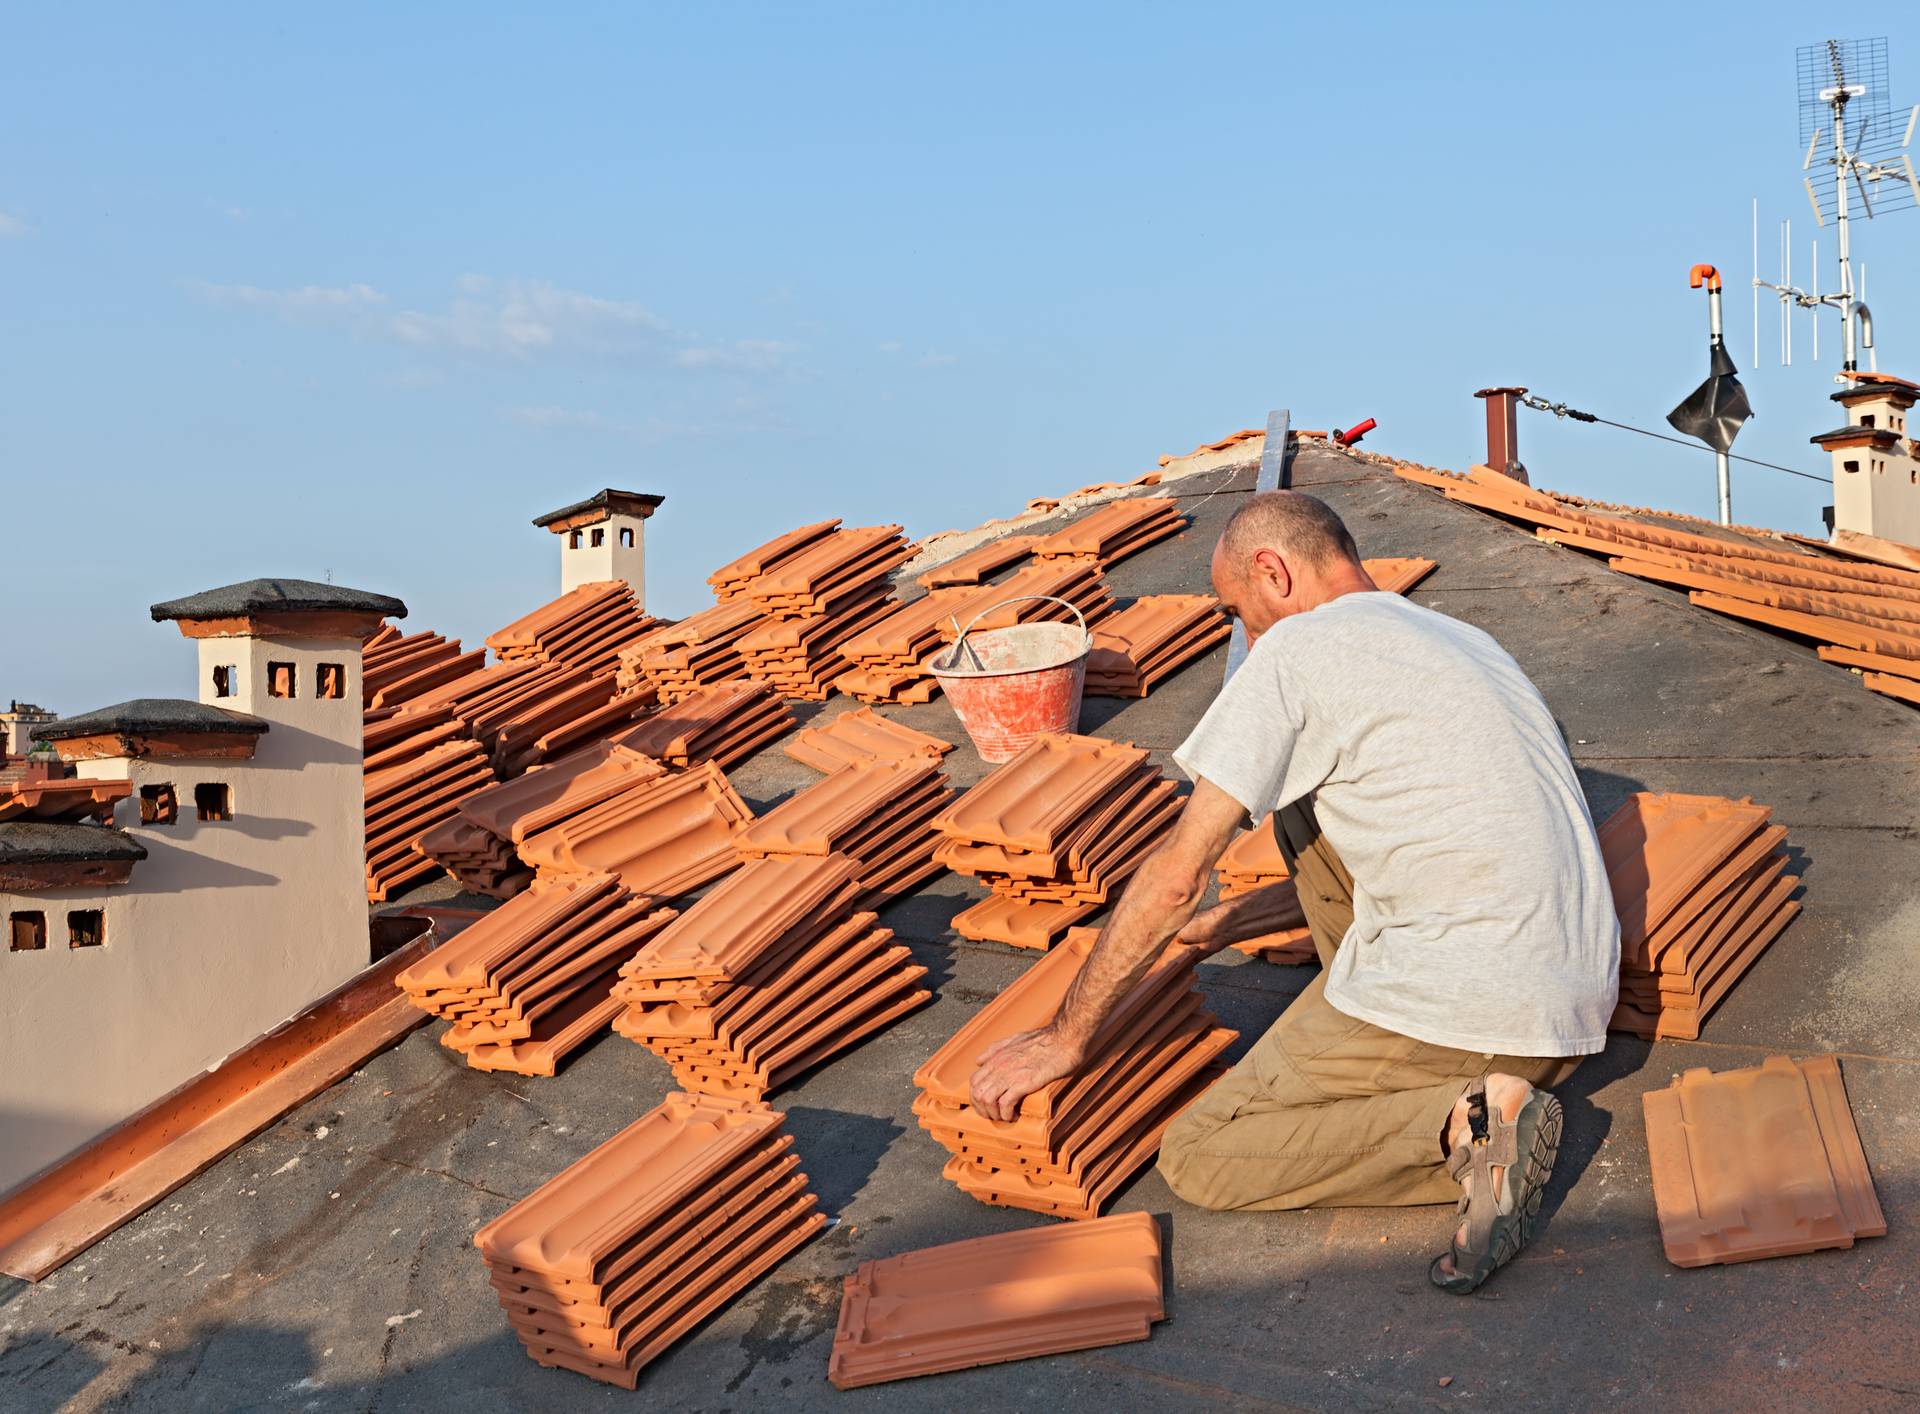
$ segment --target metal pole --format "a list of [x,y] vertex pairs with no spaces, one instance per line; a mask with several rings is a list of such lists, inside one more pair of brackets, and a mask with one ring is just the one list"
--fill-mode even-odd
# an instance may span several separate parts
[[1850,263],[1848,179],[1850,175],[1845,144],[1844,114],[1849,95],[1843,86],[1833,97],[1837,234],[1839,250],[1840,288],[1837,301],[1842,320],[1843,336],[1843,373],[1850,374],[1857,368],[1856,337],[1853,325],[1853,286]]
[[[1730,491],[1730,468],[1728,454],[1724,451],[1716,451],[1719,520],[1721,524],[1730,526],[1732,522]],[[1716,274],[1708,283],[1711,346],[1717,350],[1723,345],[1721,294],[1721,282]]]

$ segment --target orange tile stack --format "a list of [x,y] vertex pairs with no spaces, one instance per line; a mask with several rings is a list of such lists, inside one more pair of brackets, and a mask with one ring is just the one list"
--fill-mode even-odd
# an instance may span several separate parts
[[1654,1200],[1666,1256],[1677,1266],[1692,1267],[1851,1247],[1856,1238],[1884,1236],[1887,1229],[1836,1057],[1829,1055],[1796,1062],[1785,1056],[1768,1057],[1760,1066],[1714,1074],[1701,1067],[1686,1071],[1667,1088],[1642,1095]]
[[1007,535],[985,543],[919,575],[916,580],[920,586],[929,590],[945,587],[983,584],[992,575],[1019,561],[1030,557],[1042,537],[1035,535]]
[[27,762],[16,777],[0,782],[0,822],[18,820],[76,823],[96,818],[110,824],[116,803],[132,795],[132,780],[56,776],[40,761]]
[[784,697],[822,701],[831,695],[835,681],[853,668],[841,650],[846,641],[878,624],[897,608],[883,583],[856,589],[826,605],[820,614],[804,617],[775,617],[764,620],[740,640],[740,651],[749,675],[771,682]]
[[833,855],[755,859],[689,909],[624,967],[614,994],[630,1004],[614,1028],[671,1063],[677,1082],[691,1092],[753,1099],[922,1005],[931,994],[917,985],[926,973],[871,913],[853,911],[863,890],[854,860]]
[[823,701],[832,691],[833,682],[852,667],[841,646],[885,619],[895,608],[889,592],[890,574],[913,553],[895,524],[830,531],[739,587],[737,592],[763,612],[766,619],[740,642],[748,673],[772,682],[785,696]]
[[[1250,830],[1239,835],[1220,858],[1215,869],[1220,882],[1219,897],[1224,901],[1289,880],[1289,874],[1274,831],[1271,813]],[[1290,965],[1310,963],[1318,958],[1303,918],[1301,925],[1236,944],[1235,949],[1269,962]]]
[[502,662],[527,661],[565,664],[598,675],[613,673],[620,649],[658,627],[660,622],[642,613],[629,584],[615,580],[582,584],[490,635],[485,642]]
[[363,706],[367,708],[395,707],[426,691],[482,668],[485,662],[485,648],[462,655],[460,640],[449,640],[434,632],[404,635],[391,624],[385,624],[363,647]]
[[1105,617],[1094,632],[1094,643],[1087,663],[1085,691],[1090,695],[1143,698],[1159,681],[1226,640],[1231,634],[1231,622],[1211,595],[1160,595],[1140,597],[1127,607]]
[[893,610],[877,623],[848,638],[838,650],[854,667],[833,682],[838,690],[868,703],[920,703],[928,701],[939,688],[922,663],[940,648],[949,618],[973,599],[975,591],[967,588],[937,590]]
[[790,758],[829,774],[845,765],[874,760],[900,760],[922,755],[937,760],[953,750],[953,744],[920,732],[878,714],[868,705],[842,713],[823,726],[810,726],[797,733],[784,750]]
[[627,891],[608,875],[564,881],[542,882],[466,927],[454,939],[400,972],[395,980],[415,1006],[454,1024],[441,1038],[442,1044],[464,1054],[474,1068],[551,1076],[565,1056],[611,1024],[623,1006],[610,996],[620,967],[677,915]]
[[753,817],[716,765],[711,762],[656,777],[633,771],[617,793],[561,818],[551,816],[571,801],[556,802],[555,808],[533,818],[552,821],[515,842],[521,861],[546,879],[611,873],[631,892],[665,899],[693,890],[735,867],[734,834]]
[[1034,1228],[970,1239],[864,1263],[847,1278],[827,1374],[836,1388],[849,1389],[909,1377],[1147,1339],[1153,1323],[1164,1318],[1162,1234],[1152,1214],[1130,1213],[1052,1228]]
[[1112,501],[1040,540],[1032,552],[1040,560],[1073,560],[1102,570],[1159,540],[1178,533],[1187,524],[1174,500],[1166,497],[1135,497]]
[[618,658],[618,682],[629,691],[650,685],[666,703],[682,700],[707,686],[744,678],[748,673],[738,645],[742,638],[763,623],[763,615],[747,600],[737,599],[706,608],[670,626],[658,628],[622,648]]
[[[942,641],[952,643],[963,629],[985,630],[1035,622],[1080,622],[1071,608],[1050,600],[1061,599],[1077,608],[1090,626],[1101,621],[1112,612],[1116,600],[1097,565],[1070,560],[1039,561],[997,583],[986,585],[970,593],[939,627]],[[937,591],[958,596],[966,591]],[[961,629],[956,629],[952,620],[957,617]]]
[[933,857],[938,863],[986,882],[995,896],[954,917],[953,925],[964,937],[1044,950],[1073,923],[1099,910],[1171,827],[1182,806],[1173,782],[1165,779],[1142,748],[1092,737],[1063,735],[1041,737],[934,819],[934,826],[944,837]]
[[836,519],[803,526],[778,536],[717,570],[707,580],[718,602],[727,602],[742,596],[754,580],[792,560],[811,545],[838,529],[840,521]]
[[482,748],[462,733],[434,741],[432,733],[399,735],[391,745],[371,728],[367,731],[364,785],[366,879],[369,901],[381,902],[411,884],[440,873],[438,865],[418,853],[414,845],[422,834],[451,818],[463,797],[494,783],[495,777]]
[[942,871],[933,856],[938,839],[930,827],[931,819],[954,798],[936,758],[917,754],[907,759],[849,764],[799,792],[739,832],[734,843],[743,860],[839,854],[855,861],[862,892],[859,907],[878,908]]
[[1701,533],[1583,508],[1480,467],[1462,477],[1401,467],[1397,474],[1437,488],[1449,498],[1537,528],[1540,539],[1604,557],[1613,570],[1686,591],[1692,604],[1815,642],[1822,659],[1862,671],[1865,686],[1904,701],[1920,701],[1920,571],[1785,548],[1777,538],[1763,545],[1729,532]]
[[792,710],[767,683],[749,680],[709,686],[658,712],[618,738],[623,744],[674,767],[685,767],[709,760],[726,769],[785,735],[796,724]]
[[1437,562],[1419,558],[1379,558],[1363,560],[1363,566],[1380,591],[1393,593],[1406,594],[1437,567]]
[[504,899],[515,895],[533,879],[532,869],[519,858],[518,846],[543,831],[605,801],[666,775],[667,767],[612,740],[577,751],[513,780],[486,787],[460,801],[455,816],[419,837],[418,851],[439,863],[469,889]]
[[1639,793],[1630,797],[1600,828],[1599,836],[1621,924],[1621,995],[1611,1026],[1648,1038],[1697,1039],[1704,1018],[1798,912],[1797,876],[1787,872],[1784,827],[1769,826],[1770,810],[1749,801],[1706,796]]
[[673,1093],[656,1108],[543,1185],[474,1234],[492,1285],[518,1339],[535,1361],[632,1390],[642,1368],[703,1320],[727,1305],[826,1225],[787,1137],[778,1132],[784,1118],[764,1105]]
[[942,1175],[982,1202],[1073,1218],[1095,1218],[1104,1202],[1155,1153],[1165,1126],[1221,1074],[1220,1057],[1237,1033],[1219,1026],[1194,988],[1194,950],[1173,943],[1111,1013],[1090,1045],[1088,1059],[1075,1076],[1053,1082],[1025,1098],[1015,1119],[1006,1123],[982,1115],[971,1105],[971,1079],[981,1052],[1006,1037],[1050,1024],[1098,935],[1094,929],[1075,929],[1062,946],[1035,963],[954,1035],[913,1077],[921,1093],[913,1107],[920,1124],[952,1154]]

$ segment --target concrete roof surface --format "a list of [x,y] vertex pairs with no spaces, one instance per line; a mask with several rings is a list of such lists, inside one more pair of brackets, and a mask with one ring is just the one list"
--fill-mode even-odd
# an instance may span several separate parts
[[32,728],[31,736],[36,740],[59,740],[110,733],[134,735],[168,733],[265,733],[270,724],[257,716],[187,699],[157,698],[137,698]]
[[[1030,954],[955,938],[947,923],[983,891],[950,873],[882,916],[930,970],[935,1002],[773,1095],[824,1207],[839,1223],[644,1371],[638,1397],[532,1364],[512,1336],[470,1238],[477,1227],[640,1115],[671,1087],[667,1068],[639,1046],[610,1033],[551,1081],[473,1072],[425,1026],[36,1287],[0,1282],[0,1381],[10,1408],[180,1410],[764,1409],[947,1410],[1566,1408],[1908,1409],[1920,1378],[1920,1072],[1920,715],[1868,692],[1799,644],[1689,606],[1684,594],[1629,578],[1349,455],[1309,445],[1294,460],[1294,483],[1336,507],[1368,556],[1429,556],[1440,566],[1410,597],[1493,633],[1538,683],[1565,731],[1596,817],[1637,789],[1747,795],[1773,806],[1804,882],[1804,911],[1735,988],[1694,1043],[1616,1037],[1561,1090],[1568,1126],[1538,1240],[1474,1298],[1438,1293],[1425,1276],[1450,1227],[1451,1208],[1214,1214],[1182,1205],[1147,1167],[1108,1208],[1159,1214],[1169,1244],[1168,1320],[1144,1342],[838,1393],[824,1379],[843,1277],[863,1259],[1047,1220],[978,1204],[939,1178],[945,1152],[915,1124],[913,1070],[1034,960]],[[1689,1067],[1734,1068],[1777,1053],[1840,1052],[1849,1095],[1892,1232],[1845,1251],[1691,1271],[1666,1263],[1654,1218],[1639,1097]],[[1245,464],[1150,490],[1176,496],[1195,524],[1111,571],[1118,595],[1202,591],[1212,540],[1254,480]],[[1088,699],[1082,729],[1148,746],[1162,766],[1219,687],[1224,646],[1135,701]],[[1250,1046],[1312,975],[1230,955],[1200,969],[1208,1005]],[[772,748],[729,774],[757,812],[820,777]],[[950,741],[966,740],[945,701],[885,713]],[[958,786],[987,770],[964,745],[945,761]],[[804,725],[858,705],[796,703]]]
[[390,596],[336,585],[291,578],[256,578],[151,605],[150,614],[155,621],[232,617],[269,612],[345,612],[368,613],[390,618],[404,618],[408,612],[403,601]]
[[31,861],[41,863],[140,860],[149,857],[146,848],[123,831],[105,826],[82,823],[12,821],[0,823],[0,863]]

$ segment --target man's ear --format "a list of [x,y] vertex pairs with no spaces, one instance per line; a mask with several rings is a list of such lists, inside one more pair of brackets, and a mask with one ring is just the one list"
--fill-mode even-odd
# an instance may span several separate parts
[[1278,552],[1269,547],[1262,547],[1255,552],[1252,563],[1258,574],[1267,584],[1275,595],[1282,600],[1292,597],[1292,576],[1290,566]]

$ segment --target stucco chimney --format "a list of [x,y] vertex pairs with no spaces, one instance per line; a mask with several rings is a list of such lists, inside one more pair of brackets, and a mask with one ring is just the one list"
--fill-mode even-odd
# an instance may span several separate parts
[[1907,424],[1908,413],[1920,398],[1920,386],[1884,376],[1856,383],[1832,396],[1846,410],[1847,424],[1809,439],[1831,454],[1834,483],[1833,527],[1920,547],[1920,451]]
[[532,523],[552,531],[561,541],[561,593],[566,593],[582,584],[618,580],[628,583],[641,610],[645,608],[644,523],[664,500],[663,496],[606,488],[587,499],[536,518]]

